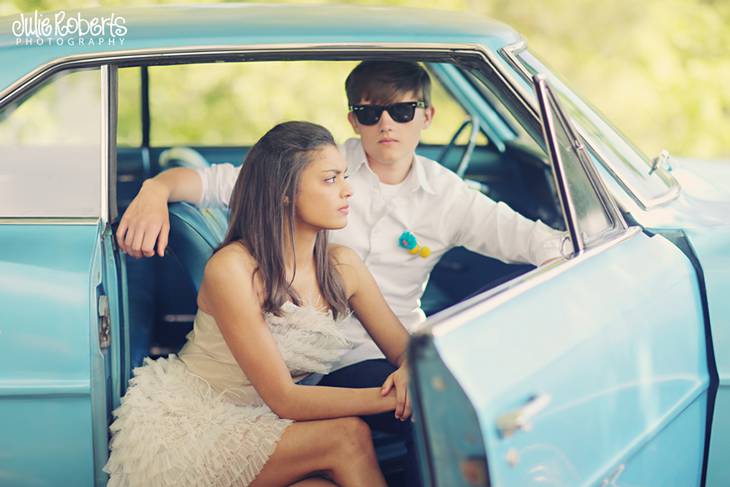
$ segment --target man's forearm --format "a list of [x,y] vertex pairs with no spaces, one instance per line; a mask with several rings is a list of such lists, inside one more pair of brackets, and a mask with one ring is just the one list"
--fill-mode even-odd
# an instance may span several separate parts
[[195,204],[199,202],[202,196],[202,183],[200,178],[196,172],[192,169],[186,168],[172,168],[161,173],[153,178],[146,180],[143,184],[143,190],[157,193],[161,198],[165,198],[169,202],[183,201]]

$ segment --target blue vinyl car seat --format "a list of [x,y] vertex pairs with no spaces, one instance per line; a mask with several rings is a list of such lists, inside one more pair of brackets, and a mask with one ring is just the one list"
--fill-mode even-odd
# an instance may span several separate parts
[[200,209],[187,203],[174,203],[169,205],[170,227],[169,249],[179,261],[188,274],[197,293],[202,281],[204,269],[207,261],[217,247],[224,239],[227,229],[227,210],[216,208],[210,208]]

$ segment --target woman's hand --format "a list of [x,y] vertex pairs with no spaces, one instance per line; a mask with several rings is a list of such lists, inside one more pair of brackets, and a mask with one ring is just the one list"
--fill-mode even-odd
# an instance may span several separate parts
[[407,366],[404,362],[396,371],[389,375],[383,384],[381,390],[382,395],[386,397],[394,388],[396,397],[395,417],[403,422],[410,417],[412,412],[411,405],[411,401],[408,392],[409,375]]

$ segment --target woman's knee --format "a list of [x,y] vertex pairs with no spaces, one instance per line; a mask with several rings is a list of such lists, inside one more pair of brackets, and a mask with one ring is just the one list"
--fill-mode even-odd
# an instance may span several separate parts
[[338,441],[337,450],[343,455],[360,455],[365,454],[369,455],[373,453],[373,449],[371,431],[367,423],[358,417],[338,418],[337,423],[334,427],[337,433]]

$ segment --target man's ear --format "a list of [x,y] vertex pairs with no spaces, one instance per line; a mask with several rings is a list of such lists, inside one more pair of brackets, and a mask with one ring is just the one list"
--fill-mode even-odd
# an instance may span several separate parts
[[352,127],[354,132],[359,135],[360,135],[359,125],[353,112],[351,111],[347,114],[348,121]]
[[289,200],[288,196],[284,196],[282,201],[285,206],[288,206],[289,204]]
[[424,129],[429,127],[432,122],[433,118],[435,115],[435,108],[432,104],[431,106],[425,108],[424,111]]

